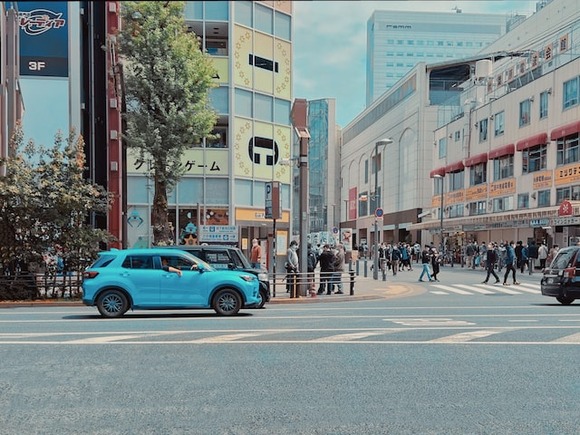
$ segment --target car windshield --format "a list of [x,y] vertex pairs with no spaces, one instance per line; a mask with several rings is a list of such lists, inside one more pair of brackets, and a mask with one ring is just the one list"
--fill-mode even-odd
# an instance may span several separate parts
[[566,249],[559,252],[558,253],[551,264],[551,268],[558,269],[564,269],[571,266],[571,262],[573,258],[576,251],[575,249]]

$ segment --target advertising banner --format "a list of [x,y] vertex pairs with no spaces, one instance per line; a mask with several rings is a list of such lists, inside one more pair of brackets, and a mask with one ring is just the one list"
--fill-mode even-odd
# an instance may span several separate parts
[[57,2],[45,1],[27,2],[19,1],[18,6],[20,37],[20,76],[56,77],[68,77],[69,66],[68,61],[69,54],[68,49],[68,5],[66,1]]

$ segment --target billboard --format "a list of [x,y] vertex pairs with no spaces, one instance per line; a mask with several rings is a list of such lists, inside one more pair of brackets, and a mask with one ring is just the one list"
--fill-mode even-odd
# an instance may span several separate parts
[[69,47],[68,34],[69,30],[68,15],[68,5],[66,1],[58,2],[45,1],[29,2],[19,1],[18,6],[20,37],[20,76],[56,77],[68,77],[69,63]]

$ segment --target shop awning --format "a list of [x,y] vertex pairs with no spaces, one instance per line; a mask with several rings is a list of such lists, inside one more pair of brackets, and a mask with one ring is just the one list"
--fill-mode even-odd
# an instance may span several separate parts
[[515,152],[515,146],[514,143],[503,146],[502,146],[493,150],[488,153],[488,157],[490,160],[493,159],[499,158],[508,155],[513,155]]
[[580,120],[572,123],[553,129],[550,135],[551,140],[555,140],[563,137],[569,135],[580,132]]
[[446,173],[450,173],[457,172],[463,170],[465,166],[464,167],[463,161],[459,161],[448,165],[445,167],[445,171]]
[[444,177],[445,173],[445,167],[442,167],[435,169],[430,172],[430,178],[434,178],[435,176],[439,176]]
[[517,151],[522,151],[531,147],[542,144],[546,144],[548,141],[547,133],[540,133],[517,142],[516,147]]
[[488,153],[481,153],[483,154],[476,155],[466,159],[464,164],[466,168],[467,167],[474,166],[478,164],[487,162],[488,160]]

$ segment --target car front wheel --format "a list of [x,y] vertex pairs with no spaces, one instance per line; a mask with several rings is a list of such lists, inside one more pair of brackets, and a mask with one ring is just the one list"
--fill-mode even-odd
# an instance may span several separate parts
[[559,296],[555,298],[562,304],[565,305],[569,305],[576,299],[566,296]]
[[231,316],[237,314],[241,308],[242,304],[241,298],[235,290],[231,289],[223,289],[218,291],[214,297],[213,302],[213,308],[217,314],[224,316]]
[[258,309],[259,309],[263,308],[266,302],[267,298],[266,292],[262,290],[260,290],[258,294],[259,303],[254,307]]
[[127,298],[124,293],[118,290],[107,290],[101,294],[97,302],[97,306],[98,310],[102,316],[110,318],[121,317],[128,309],[128,303]]

